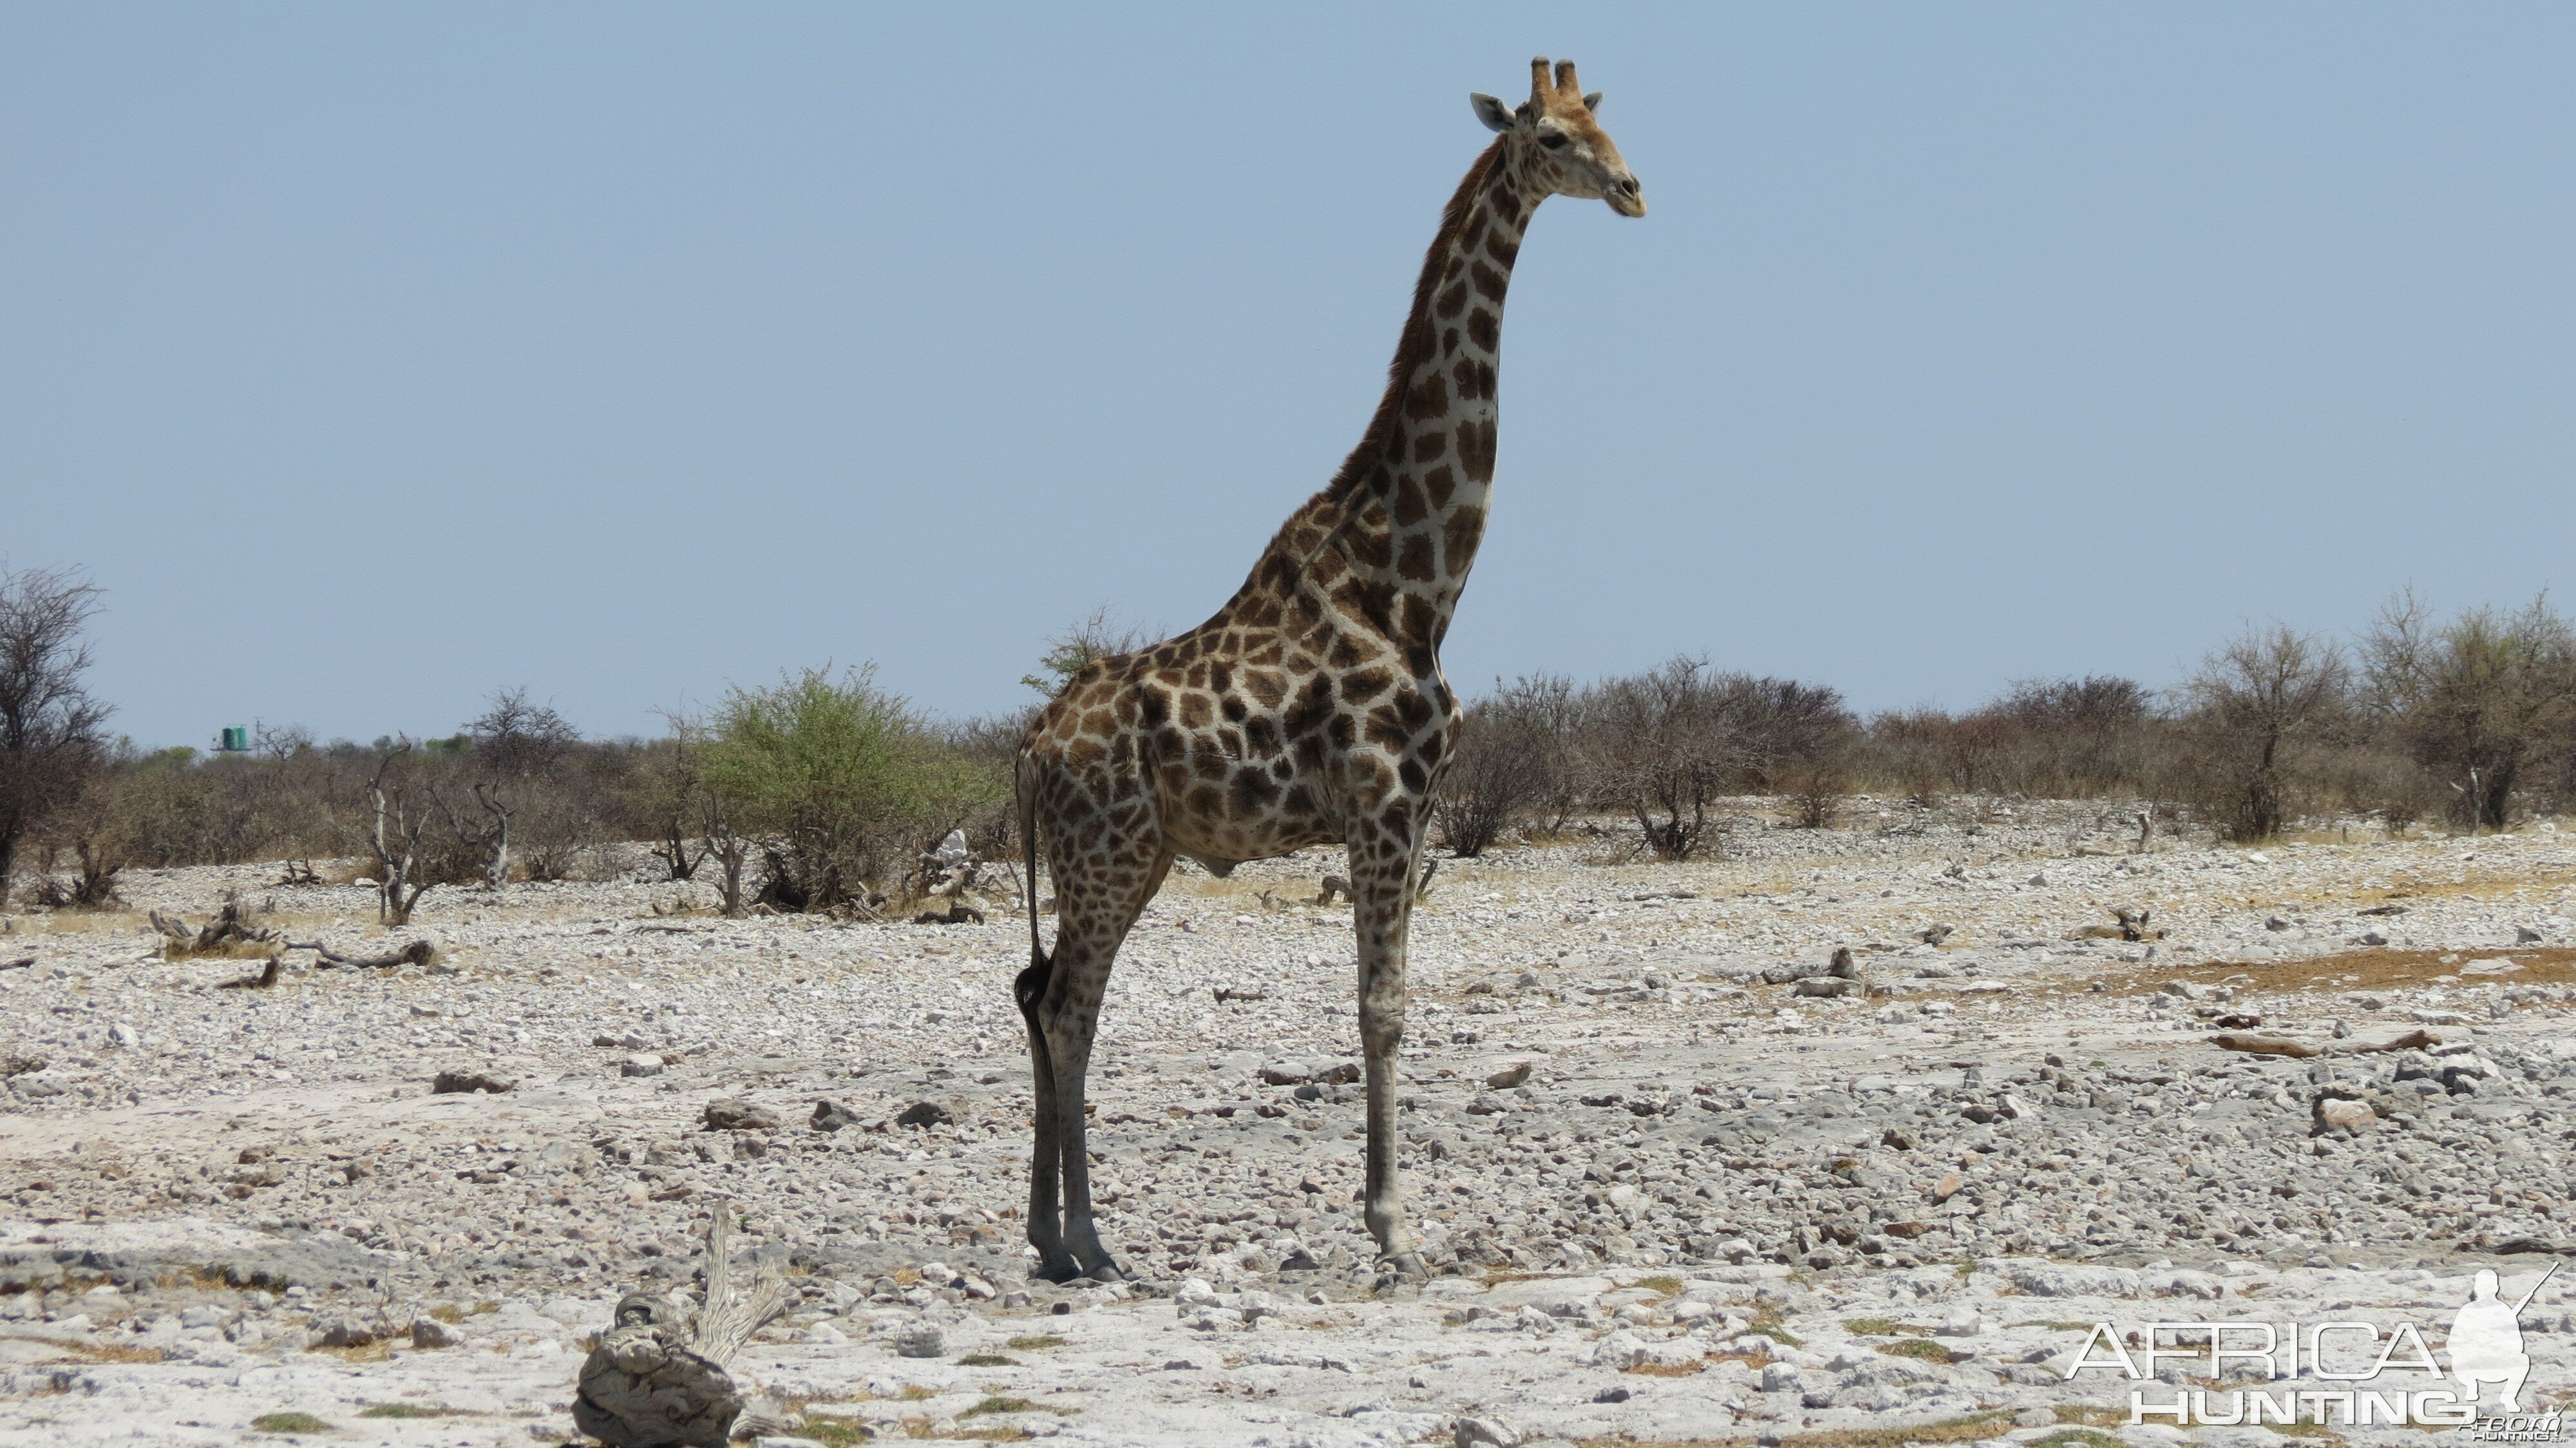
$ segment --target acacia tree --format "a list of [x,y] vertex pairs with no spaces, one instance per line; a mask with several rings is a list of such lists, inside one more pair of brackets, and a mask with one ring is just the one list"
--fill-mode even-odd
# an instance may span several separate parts
[[1442,844],[1460,859],[1480,856],[1517,817],[1544,799],[1549,781],[1547,738],[1521,721],[1509,718],[1489,699],[1471,707],[1462,723],[1458,744],[1442,775],[1431,806]]
[[481,819],[472,822],[443,799],[439,801],[459,839],[472,842],[487,888],[497,890],[507,882],[510,867],[511,827],[525,805],[523,790],[542,791],[559,769],[566,753],[581,741],[578,730],[550,707],[529,703],[525,687],[496,691],[486,712],[461,731],[471,746],[477,774],[469,789]]
[[1115,624],[1113,611],[1104,604],[1083,619],[1047,640],[1047,649],[1040,657],[1040,670],[1024,676],[1021,683],[1050,700],[1084,667],[1096,659],[1132,652],[1156,641],[1152,631]]
[[2302,791],[2312,782],[2307,751],[2346,716],[2350,673],[2341,650],[2328,641],[2278,625],[2266,630],[2249,630],[2207,657],[2182,689],[2187,788],[2233,839],[2258,840],[2276,836],[2289,822]]
[[0,903],[5,903],[20,844],[48,815],[72,802],[102,760],[102,728],[110,710],[87,693],[82,677],[92,660],[82,630],[100,606],[98,589],[63,571],[36,569],[12,571],[0,567]]
[[1679,656],[1641,674],[1606,681],[1595,690],[1589,711],[1600,727],[1596,773],[1607,793],[1636,820],[1649,847],[1662,859],[1684,860],[1699,847],[1708,825],[1708,807],[1741,764],[1738,742],[1724,729],[1706,659]]
[[2393,599],[2364,637],[2362,649],[2376,710],[2408,755],[2452,790],[2460,817],[2471,829],[2500,829],[2509,821],[2512,797],[2527,771],[2537,773],[2570,748],[2571,730],[2576,730],[2576,630],[2541,597],[2510,615],[2480,606],[2436,627],[2429,608],[2410,592]]
[[[769,689],[733,689],[703,725],[692,730],[711,814],[707,838],[755,838],[768,873],[760,893],[766,904],[785,909],[822,910],[865,898],[895,860],[908,865],[926,845],[1008,790],[999,772],[979,768],[946,745],[906,700],[874,685],[872,665],[835,675],[823,668],[788,674]],[[719,841],[717,861],[734,872]]]
[[1590,696],[1565,675],[1542,672],[1497,685],[1495,693],[1477,706],[1482,717],[1528,742],[1537,751],[1541,777],[1534,805],[1541,826],[1550,833],[1562,832],[1581,808],[1590,782],[1583,767],[1582,742],[1589,723]]

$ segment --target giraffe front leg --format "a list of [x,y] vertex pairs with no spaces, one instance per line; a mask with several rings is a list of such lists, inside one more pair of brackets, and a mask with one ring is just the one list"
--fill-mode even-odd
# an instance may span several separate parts
[[1151,841],[1130,839],[1100,846],[1088,869],[1065,868],[1058,871],[1059,925],[1052,969],[1046,988],[1031,1010],[1034,1055],[1041,1046],[1052,1081],[1049,1117],[1054,1124],[1055,1170],[1062,1194],[1061,1262],[1049,1264],[1059,1281],[1085,1275],[1104,1281],[1121,1280],[1123,1273],[1099,1239],[1090,1192],[1086,1102],[1087,1072],[1110,972],[1123,938],[1165,877],[1171,859]]
[[1359,1018],[1365,1065],[1366,1113],[1366,1175],[1364,1217],[1385,1266],[1404,1276],[1427,1276],[1406,1224],[1397,1154],[1397,1064],[1408,1000],[1405,950],[1411,905],[1414,862],[1420,851],[1420,833],[1403,820],[1388,819],[1354,828],[1349,845],[1359,963]]

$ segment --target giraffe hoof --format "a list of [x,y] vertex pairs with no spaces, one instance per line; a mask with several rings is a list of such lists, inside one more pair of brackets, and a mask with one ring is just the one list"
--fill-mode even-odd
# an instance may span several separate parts
[[1377,1263],[1382,1279],[1388,1279],[1388,1285],[1407,1281],[1418,1282],[1427,1281],[1430,1274],[1418,1253],[1410,1251],[1381,1257]]
[[1069,1258],[1056,1261],[1045,1261],[1031,1271],[1030,1276],[1053,1283],[1062,1284],[1084,1276],[1084,1271],[1078,1263]]

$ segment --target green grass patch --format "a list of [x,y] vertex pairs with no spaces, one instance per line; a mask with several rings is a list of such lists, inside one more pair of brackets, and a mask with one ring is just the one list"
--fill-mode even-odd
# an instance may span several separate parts
[[1659,1275],[1640,1279],[1635,1285],[1655,1291],[1667,1299],[1677,1297],[1685,1290],[1682,1279],[1669,1275]]
[[958,1360],[961,1365],[972,1367],[1009,1367],[1019,1365],[1017,1360],[999,1354],[983,1353],[963,1355]]
[[855,1420],[807,1416],[796,1434],[824,1444],[829,1448],[847,1448],[874,1441],[874,1434],[865,1426]]
[[290,1411],[265,1414],[253,1419],[250,1425],[255,1430],[279,1433],[318,1433],[334,1431],[333,1425],[308,1413]]
[[359,1417],[378,1419],[424,1419],[450,1416],[454,1411],[443,1406],[400,1403],[378,1403],[369,1405],[360,1412]]
[[2122,1440],[2091,1427],[2072,1426],[2058,1429],[2033,1441],[2031,1448],[2125,1448]]
[[1877,1351],[1885,1355],[1916,1359],[1943,1366],[1951,1365],[1956,1359],[1947,1347],[1928,1338],[1910,1337],[1900,1341],[1879,1346]]
[[1781,1312],[1777,1306],[1765,1306],[1758,1310],[1748,1325],[1747,1332],[1762,1336],[1788,1347],[1804,1347],[1803,1341],[1786,1331]]
[[1934,1335],[1935,1329],[1922,1325],[1905,1323],[1896,1319],[1883,1317],[1858,1317],[1844,1320],[1842,1325],[1848,1331],[1859,1336],[1901,1336],[1921,1338]]
[[982,1415],[1023,1413],[1043,1411],[1054,1412],[1063,1410],[1046,1407],[1024,1398],[999,1396],[986,1397],[957,1416],[961,1419]]
[[1062,1346],[1066,1340],[1062,1336],[1054,1334],[1016,1336],[1008,1340],[1007,1346],[1017,1351],[1038,1351]]

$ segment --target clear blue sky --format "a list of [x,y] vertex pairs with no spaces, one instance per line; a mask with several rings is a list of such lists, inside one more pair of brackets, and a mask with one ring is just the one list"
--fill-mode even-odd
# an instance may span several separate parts
[[886,683],[952,715],[1013,706],[1043,635],[1104,602],[1132,620],[1187,627],[1228,596],[1279,519],[1328,475],[1367,420],[1438,205],[1485,139],[1465,94],[1524,95],[1530,54],[1572,55],[1653,204],[1642,222],[1557,200],[1524,250],[1506,328],[1498,506],[1446,656],[1462,687],[1525,670],[1624,671],[1680,651],[1839,685],[1860,707],[1976,702],[2015,677],[2112,670],[2161,685],[2248,618],[2342,629],[2410,582],[2440,605],[2519,601],[2567,578],[2576,514],[2576,8],[2563,5],[1520,5],[1460,6],[5,5],[0,12],[0,555],[17,566],[83,566],[108,592],[94,680],[143,743],[202,743],[225,722],[300,721],[327,736],[452,730],[497,686],[524,685],[594,733],[656,732],[657,714],[805,664],[877,660]]

